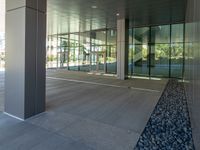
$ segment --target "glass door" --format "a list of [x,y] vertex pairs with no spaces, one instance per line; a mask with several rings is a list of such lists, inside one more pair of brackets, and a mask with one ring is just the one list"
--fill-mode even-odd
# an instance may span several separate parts
[[92,47],[91,56],[91,71],[100,72],[105,72],[106,60],[106,46],[94,46]]

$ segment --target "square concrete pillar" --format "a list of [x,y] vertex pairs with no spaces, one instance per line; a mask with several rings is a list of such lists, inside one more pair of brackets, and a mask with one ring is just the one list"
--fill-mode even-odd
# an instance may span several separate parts
[[118,19],[117,22],[117,78],[123,80],[125,80],[128,76],[128,57],[129,41],[129,21],[126,19]]
[[6,0],[6,61],[5,84],[5,113],[24,120],[41,112],[45,111],[45,67],[46,45],[46,10],[47,4],[46,0]]

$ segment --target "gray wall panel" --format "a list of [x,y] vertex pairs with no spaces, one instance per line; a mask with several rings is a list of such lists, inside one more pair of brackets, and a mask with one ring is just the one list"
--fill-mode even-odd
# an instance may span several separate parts
[[36,97],[35,93],[36,87],[36,59],[37,41],[37,11],[34,10],[29,8],[26,8],[26,38],[25,59],[25,100],[26,98],[25,105],[25,113],[26,118],[33,114],[35,110],[35,101]]
[[199,93],[200,85],[200,1],[198,0],[188,0],[186,16],[186,50],[185,71],[185,75],[184,77],[187,82],[186,83],[186,93],[188,98],[188,102],[189,110],[192,126],[193,132],[193,136],[196,149],[200,149],[200,125],[199,127],[200,121],[200,117],[199,113],[200,109],[200,91]]
[[26,0],[6,0],[6,8],[7,12],[9,10],[15,9],[21,7],[25,7],[26,5]]
[[10,114],[18,116],[22,118],[23,118],[24,110],[24,96],[25,88],[24,84],[25,70],[25,51],[24,53],[25,45],[25,29],[24,31],[25,25],[25,8],[24,8],[13,11],[7,12],[6,17],[6,62],[5,83],[5,111],[10,113]]
[[45,111],[45,103],[44,98],[45,100],[45,95],[46,89],[45,91],[46,83],[45,85],[46,80],[44,80],[46,77],[46,70],[44,69],[46,66],[46,40],[43,39],[46,39],[46,14],[39,12],[38,15],[38,26],[41,28],[38,28],[37,43],[36,62],[36,67],[37,65],[36,72],[36,90],[37,97],[36,102],[38,107],[36,108],[36,112],[39,113]]

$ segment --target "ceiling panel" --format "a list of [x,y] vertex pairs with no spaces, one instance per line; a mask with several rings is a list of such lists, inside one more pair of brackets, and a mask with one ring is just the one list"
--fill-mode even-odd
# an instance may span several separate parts
[[[48,0],[48,13],[47,11],[48,18],[48,34],[66,33],[71,32],[86,31],[92,29],[109,28],[116,27],[116,20],[119,18],[128,18],[130,21],[130,26],[142,26],[156,24],[166,24],[178,22],[183,22],[185,19],[185,14],[186,0]],[[98,8],[92,8],[92,6],[96,6]],[[117,12],[121,15],[116,16]]]

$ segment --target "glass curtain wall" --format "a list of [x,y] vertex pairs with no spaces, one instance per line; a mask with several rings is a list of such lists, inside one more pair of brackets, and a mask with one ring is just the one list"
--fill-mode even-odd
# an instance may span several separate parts
[[[129,61],[128,65],[129,71],[129,76],[163,77],[167,77],[182,78],[184,69],[184,49],[185,45],[184,40],[184,24],[173,24],[171,25],[167,25],[144,27],[135,28],[129,29]],[[47,68],[65,68],[69,70],[80,71],[88,71],[113,74],[117,74],[117,52],[116,48],[117,42],[117,33],[115,29],[104,29],[98,30],[85,32],[73,33],[62,35],[56,35],[48,36],[47,49]]]
[[137,76],[160,77],[167,77],[182,78],[183,76],[184,53],[184,24],[175,24],[171,25],[154,26],[148,27],[134,28],[129,30],[129,68],[129,76]]
[[47,49],[47,68],[65,68],[69,70],[78,71],[85,71],[90,72],[88,71],[116,74],[117,51],[116,50],[116,30],[112,29],[105,29],[103,30],[99,30],[87,32],[73,33],[62,35],[58,35],[48,36]]

